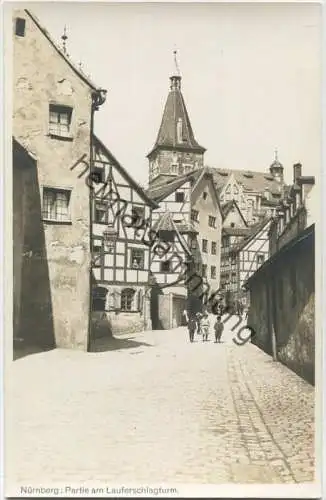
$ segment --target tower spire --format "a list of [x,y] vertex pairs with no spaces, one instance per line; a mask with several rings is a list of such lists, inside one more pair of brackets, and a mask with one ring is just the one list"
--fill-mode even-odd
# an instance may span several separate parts
[[277,162],[278,162],[278,149],[276,148],[274,152],[274,161]]

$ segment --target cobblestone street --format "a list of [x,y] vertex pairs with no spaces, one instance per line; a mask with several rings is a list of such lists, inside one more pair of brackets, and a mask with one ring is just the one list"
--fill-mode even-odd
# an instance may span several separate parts
[[8,450],[9,456],[8,483],[37,484],[40,477],[43,483],[88,481],[165,483],[289,483],[313,481],[314,461],[314,388],[251,344],[237,347],[232,341],[233,333],[226,330],[222,344],[205,343],[197,336],[195,344],[189,343],[186,328],[170,331],[157,331],[119,337],[113,344],[97,346],[100,352],[86,353],[58,349],[21,358],[13,363],[9,374],[11,395],[7,419]]

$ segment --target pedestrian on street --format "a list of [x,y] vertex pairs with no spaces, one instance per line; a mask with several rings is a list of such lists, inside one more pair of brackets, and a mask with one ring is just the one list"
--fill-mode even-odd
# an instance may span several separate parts
[[205,312],[201,320],[200,325],[202,334],[202,338],[203,342],[208,340],[209,333],[210,323],[207,312]]
[[193,342],[194,338],[194,334],[197,326],[197,321],[195,317],[193,316],[192,315],[189,319],[188,324],[188,329],[190,342]]
[[222,334],[224,329],[224,325],[222,321],[220,316],[218,316],[215,323],[214,327],[215,333],[215,343],[220,343],[221,341]]

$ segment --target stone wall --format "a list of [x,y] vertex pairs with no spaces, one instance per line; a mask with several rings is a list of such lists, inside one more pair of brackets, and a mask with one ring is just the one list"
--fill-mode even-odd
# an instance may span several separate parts
[[[89,190],[83,178],[79,179],[80,168],[70,169],[83,155],[88,159],[90,148],[91,89],[74,71],[61,56],[25,11],[14,11],[14,23],[17,16],[26,20],[25,36],[14,36],[14,49],[13,80],[14,91],[13,108],[13,134],[20,144],[36,157],[36,166],[25,186],[28,210],[25,231],[24,254],[26,258],[24,266],[24,289],[21,294],[23,311],[22,321],[25,331],[32,332],[34,337],[41,339],[52,319],[56,346],[87,349],[90,288],[89,283],[90,250],[89,223]],[[42,220],[43,187],[71,189],[71,223],[47,223]],[[71,137],[68,141],[49,136],[49,103],[72,106]],[[20,273],[16,266],[15,273]]]
[[275,333],[277,359],[311,383],[314,384],[315,356],[315,317],[314,246],[314,232],[312,232],[282,252],[278,252],[271,261],[270,265],[265,266],[253,276],[253,279],[249,282],[251,303],[249,312],[248,323],[255,331],[254,343],[268,353],[272,355],[272,327]]

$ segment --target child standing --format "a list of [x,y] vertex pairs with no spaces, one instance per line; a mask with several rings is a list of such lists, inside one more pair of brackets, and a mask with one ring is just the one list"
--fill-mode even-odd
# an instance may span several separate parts
[[206,311],[203,315],[203,316],[200,323],[202,335],[202,338],[203,342],[208,340],[210,323],[209,320],[207,312]]
[[214,327],[215,333],[215,343],[219,342],[220,344],[224,326],[221,320],[221,316],[218,316],[215,323]]

